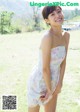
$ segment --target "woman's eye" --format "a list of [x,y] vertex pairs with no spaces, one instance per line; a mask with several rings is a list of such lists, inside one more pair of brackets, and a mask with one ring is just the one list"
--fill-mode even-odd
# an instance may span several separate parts
[[51,14],[52,17],[54,14]]
[[61,11],[58,11],[58,13],[61,13]]

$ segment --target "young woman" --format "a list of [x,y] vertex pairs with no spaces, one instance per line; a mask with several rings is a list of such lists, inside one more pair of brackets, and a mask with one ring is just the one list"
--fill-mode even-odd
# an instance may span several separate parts
[[39,112],[40,106],[41,105],[45,106],[44,107],[44,111],[47,112],[55,112],[56,110],[57,99],[58,95],[61,91],[63,81],[64,73],[65,73],[66,59],[68,49],[69,41],[70,36],[68,32],[64,32],[62,29],[62,24],[64,20],[64,18],[62,10],[60,6],[45,6],[42,11],[42,14],[44,19],[46,23],[50,25],[50,29],[45,33],[41,41],[39,52],[39,59],[38,63],[34,68],[29,77],[28,82],[28,112]]

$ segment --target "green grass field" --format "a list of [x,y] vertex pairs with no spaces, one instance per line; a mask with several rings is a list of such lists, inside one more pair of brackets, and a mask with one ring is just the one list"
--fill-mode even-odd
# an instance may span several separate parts
[[[14,112],[28,112],[27,109],[27,80],[34,65],[37,63],[38,59],[39,51],[39,47],[42,36],[44,32],[34,32],[30,33],[5,35],[0,35],[0,101],[1,102],[1,96],[6,95],[16,95],[18,100],[17,101],[18,105],[17,106],[18,108]],[[66,72],[65,73],[63,86],[62,91],[59,95],[57,105],[57,112],[80,112],[80,72],[80,31],[71,31],[70,34],[71,34],[69,48],[67,60]],[[0,107],[0,112],[7,112],[1,110],[1,104],[3,103],[0,103]],[[43,109],[43,107],[42,106],[40,112],[44,112]],[[8,112],[12,112],[14,111],[9,110],[11,111],[6,111]]]

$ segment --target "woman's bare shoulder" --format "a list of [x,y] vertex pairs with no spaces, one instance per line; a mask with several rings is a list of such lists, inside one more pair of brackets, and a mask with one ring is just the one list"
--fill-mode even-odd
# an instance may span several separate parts
[[44,46],[42,45],[47,46],[45,45],[50,46],[51,46],[52,40],[51,36],[49,31],[47,31],[43,36],[41,40],[41,46]]
[[67,48],[68,50],[68,47],[70,39],[70,34],[67,30],[66,32],[65,30],[64,35]]
[[70,38],[70,32],[66,31],[63,31],[63,34],[66,36],[64,37]]

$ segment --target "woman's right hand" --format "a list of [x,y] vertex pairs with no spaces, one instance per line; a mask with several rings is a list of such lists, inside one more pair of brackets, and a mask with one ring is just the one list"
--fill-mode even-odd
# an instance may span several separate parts
[[52,92],[50,91],[46,91],[45,94],[40,97],[40,99],[43,103],[45,101],[50,97],[52,97]]

